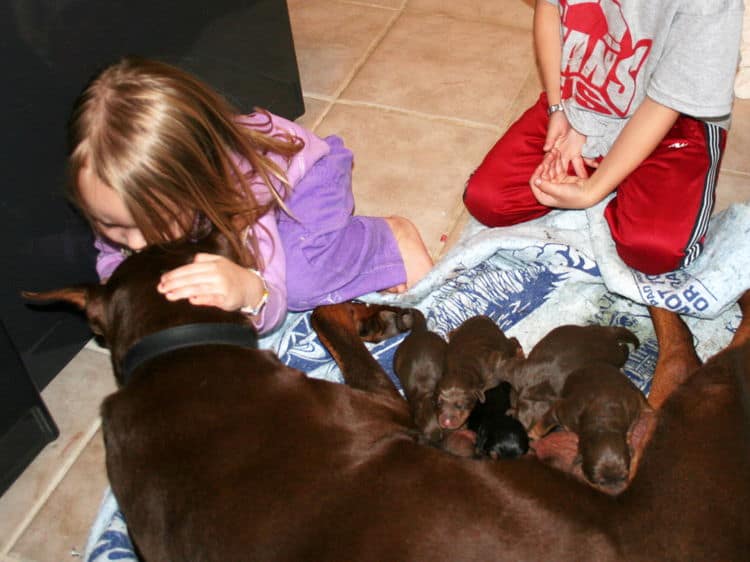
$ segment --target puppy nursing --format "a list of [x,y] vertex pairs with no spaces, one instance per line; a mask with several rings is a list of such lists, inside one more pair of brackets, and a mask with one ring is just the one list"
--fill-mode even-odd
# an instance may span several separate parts
[[585,477],[592,483],[609,488],[622,486],[628,481],[632,452],[629,437],[633,428],[643,412],[649,410],[645,396],[620,370],[611,365],[599,362],[579,369],[570,374],[565,382],[560,397],[530,431],[532,438],[540,438],[557,426],[578,435],[578,452]]
[[428,330],[423,314],[417,308],[405,312],[399,321],[400,325],[410,324],[411,331],[398,347],[394,356],[394,370],[400,381],[411,408],[413,420],[426,441],[436,445],[442,441],[443,433],[437,419],[435,404],[435,392],[438,382],[442,376],[447,347],[447,343],[437,334]]
[[631,449],[628,436],[642,413],[648,409],[646,399],[621,370],[628,356],[628,344],[638,346],[638,339],[628,330],[620,327],[566,325],[554,329],[533,348],[527,359],[501,364],[502,377],[510,380],[517,392],[515,408],[518,418],[528,429],[531,439],[539,439],[558,426],[578,435],[578,455],[585,477],[592,483],[611,489],[623,486],[627,481],[630,471]]
[[514,338],[507,338],[500,328],[488,316],[474,316],[450,333],[443,376],[437,386],[437,413],[439,426],[446,430],[454,430],[463,427],[476,403],[485,401],[485,391],[499,384],[496,366],[500,363],[514,357],[523,356],[519,342]]
[[[398,349],[394,358],[394,369],[402,384],[416,425],[425,441],[460,455],[481,458],[515,458],[528,452],[529,438],[539,440],[557,426],[578,436],[578,457],[584,475],[591,483],[612,490],[627,483],[630,472],[631,456],[630,433],[643,412],[649,410],[646,399],[621,370],[629,354],[628,345],[639,345],[636,336],[626,328],[593,325],[587,326],[566,325],[553,329],[535,345],[526,358],[516,338],[510,338],[487,316],[471,317],[449,334],[449,342],[427,329],[424,317],[418,310],[412,309],[389,319],[393,325],[411,330]],[[477,437],[472,445],[466,443],[465,427]],[[454,436],[458,446],[449,439]]]
[[476,433],[475,454],[479,457],[488,457],[493,459],[508,458],[516,458],[526,453],[529,447],[529,440],[526,430],[519,421],[506,413],[510,408],[511,385],[503,380],[499,385],[485,392],[485,402],[476,404],[468,419],[468,428]]
[[546,413],[552,402],[558,398],[569,375],[574,371],[594,363],[603,363],[619,369],[625,364],[629,354],[628,343],[637,346],[639,342],[635,335],[625,328],[593,325],[585,326],[565,325],[553,329],[536,344],[526,358],[517,358],[505,361],[498,361],[496,365],[496,378],[510,382],[515,392],[512,405],[515,415],[528,430]]

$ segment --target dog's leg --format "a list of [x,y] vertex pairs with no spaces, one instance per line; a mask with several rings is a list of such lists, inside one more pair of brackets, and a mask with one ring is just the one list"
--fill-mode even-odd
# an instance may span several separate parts
[[401,396],[383,369],[363,343],[358,330],[358,320],[362,315],[377,314],[378,309],[376,305],[367,305],[356,303],[333,304],[316,307],[311,317],[311,323],[318,336],[338,365],[347,384],[358,389],[390,396],[401,400]]
[[658,409],[675,388],[687,379],[701,364],[693,344],[693,337],[688,328],[677,313],[655,307],[648,307],[651,316],[659,348],[658,355],[649,395],[648,402],[654,409]]
[[730,343],[727,347],[730,348],[739,347],[748,341],[750,341],[750,290],[748,290],[739,298],[738,302],[742,315],[742,319]]

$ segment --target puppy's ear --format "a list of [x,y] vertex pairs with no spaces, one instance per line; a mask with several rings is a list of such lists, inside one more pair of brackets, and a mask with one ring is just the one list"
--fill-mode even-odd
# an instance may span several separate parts
[[402,332],[408,331],[413,329],[415,324],[415,314],[420,313],[415,309],[407,309],[400,312],[396,315],[396,324],[399,331]]
[[509,341],[515,348],[515,357],[519,359],[525,359],[525,353],[520,343],[516,337],[511,337]]

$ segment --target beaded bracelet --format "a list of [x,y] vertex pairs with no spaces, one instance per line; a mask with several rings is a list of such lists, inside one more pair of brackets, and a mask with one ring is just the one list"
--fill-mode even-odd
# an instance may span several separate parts
[[263,287],[263,293],[258,304],[254,307],[247,306],[240,308],[240,312],[250,315],[257,315],[266,303],[269,296],[269,291],[268,286],[264,278],[258,270],[252,268],[248,268],[249,271],[253,273],[261,280]]

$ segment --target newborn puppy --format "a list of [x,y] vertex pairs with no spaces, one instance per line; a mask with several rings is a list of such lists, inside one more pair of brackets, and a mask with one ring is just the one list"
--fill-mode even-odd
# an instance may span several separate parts
[[523,353],[520,345],[516,338],[507,338],[501,329],[488,316],[475,316],[470,318],[449,334],[449,339],[443,376],[437,386],[437,414],[440,427],[447,430],[454,430],[463,426],[477,402],[485,402],[485,390],[497,385],[499,381],[495,376],[496,366],[511,357],[522,357]]
[[520,422],[506,413],[510,406],[511,384],[503,380],[499,385],[485,392],[485,402],[477,404],[467,420],[468,428],[476,433],[475,453],[476,457],[489,457],[493,459],[508,458],[515,458],[527,453],[529,446],[529,441],[526,430]]
[[557,426],[578,435],[578,451],[584,475],[591,483],[611,489],[622,487],[627,483],[630,469],[632,447],[630,441],[631,431],[642,414],[651,410],[645,397],[619,368],[603,362],[597,362],[577,370],[568,376],[559,398],[535,425],[530,432],[533,438],[540,438]]
[[428,330],[423,314],[418,309],[411,309],[409,318],[406,322],[411,325],[411,331],[400,344],[394,355],[394,370],[401,383],[410,406],[414,422],[428,443],[437,444],[442,441],[442,431],[438,423],[435,408],[435,390],[438,382],[442,376],[447,344],[439,335]]
[[623,366],[629,355],[628,343],[638,347],[639,342],[636,336],[626,328],[594,325],[583,326],[565,325],[552,330],[534,346],[527,358],[515,358],[498,362],[496,366],[498,379],[510,382],[514,390],[511,412],[528,430],[543,416],[553,402],[559,397],[566,380],[573,371],[595,363],[603,363],[619,369]]

